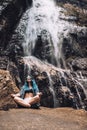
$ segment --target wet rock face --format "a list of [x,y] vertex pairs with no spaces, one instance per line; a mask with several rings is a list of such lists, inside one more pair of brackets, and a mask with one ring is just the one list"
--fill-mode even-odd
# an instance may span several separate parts
[[7,109],[16,107],[16,105],[12,98],[11,98],[10,94],[13,93],[17,93],[19,91],[17,87],[12,80],[12,78],[8,71],[2,70],[0,70],[0,109],[9,110]]
[[78,70],[83,70],[87,71],[87,58],[79,58],[81,59],[76,59],[72,61],[72,67],[75,71]]
[[[66,107],[81,108],[86,108],[86,104],[85,106],[86,100],[86,94],[87,88],[85,83],[86,83],[83,79],[80,74],[80,72],[76,73],[69,70],[65,70],[57,68],[49,64],[45,64],[36,58],[34,57],[26,57],[25,59],[24,57],[24,62],[26,65],[26,66],[25,70],[28,69],[28,64],[31,71],[30,70],[30,74],[34,77],[32,78],[35,78],[40,90],[43,94],[41,100],[41,105],[48,107]],[[25,73],[26,72],[29,70],[25,71]],[[79,79],[78,77],[79,75]]]
[[7,70],[8,64],[8,57],[4,56],[5,57],[0,57],[0,69]]
[[[55,67],[50,64],[46,63],[45,64],[36,58],[34,57],[30,57],[22,59],[20,57],[16,62],[16,66],[14,62],[8,60],[9,64],[8,66],[7,60],[5,63],[6,58],[5,60],[6,57],[3,57],[4,60],[2,64],[3,68],[1,69],[7,69],[8,67],[8,70],[10,73],[15,84],[17,84],[17,87],[21,88],[24,83],[29,71],[29,69],[31,70],[30,73],[32,76],[36,81],[39,88],[39,89],[43,94],[41,98],[41,105],[47,107],[67,107],[80,108],[84,107],[85,109],[87,106],[87,101],[85,93],[87,90],[87,85],[83,78],[82,79],[81,74],[78,70],[77,75],[76,72],[70,72],[69,70],[65,70],[61,69]],[[6,91],[4,91],[4,94],[2,88],[0,93],[2,92],[1,100],[4,101],[4,100],[3,96],[6,95],[6,100],[11,100],[9,94],[11,93],[15,93],[17,91],[13,91],[15,88],[15,86],[11,84],[12,90],[11,92],[8,85],[3,79],[1,82],[2,83],[1,85],[2,87],[5,83]],[[3,72],[7,80],[7,72],[1,71],[2,72]],[[82,74],[85,78],[85,80],[87,76],[86,73]],[[10,93],[7,92],[8,91],[10,91]],[[15,107],[14,104],[13,107]],[[80,94],[80,98],[79,96]],[[9,107],[11,107],[10,105]]]
[[3,0],[5,1],[1,0],[0,3],[0,15],[1,13],[1,12],[9,3],[13,1],[14,0]]
[[[0,17],[0,69],[9,71],[13,81],[14,81],[18,88],[19,88],[24,84],[28,71],[34,77],[38,85],[40,90],[43,94],[41,100],[41,104],[42,106],[51,107],[60,107],[60,106],[64,107],[68,106],[69,107],[80,108],[85,107],[83,108],[87,108],[87,101],[84,90],[84,87],[87,92],[87,58],[86,60],[87,54],[87,30],[84,26],[78,30],[77,27],[68,31],[70,32],[68,34],[67,32],[67,28],[64,28],[65,33],[67,33],[65,37],[61,35],[60,39],[62,37],[63,37],[62,42],[62,50],[64,58],[67,67],[73,71],[71,71],[63,70],[55,67],[52,65],[44,63],[41,64],[41,60],[50,62],[51,63],[53,62],[54,65],[58,65],[54,59],[54,53],[53,42],[51,45],[47,40],[47,39],[43,41],[42,37],[43,34],[47,36],[48,32],[45,29],[40,36],[38,36],[33,54],[34,56],[38,58],[39,59],[32,58],[34,57],[30,58],[29,57],[28,64],[20,57],[24,56],[22,43],[23,43],[24,38],[23,36],[25,32],[24,30],[27,29],[21,23],[20,18],[26,25],[26,22],[27,18],[21,19],[22,16],[28,7],[32,4],[32,0],[7,0],[6,2],[0,1],[0,12],[1,10]],[[15,107],[15,106],[14,102],[11,106],[10,102],[13,100],[11,100],[9,95],[12,91],[14,93],[17,91],[14,91],[15,86],[13,85],[12,84],[9,88],[8,82],[10,82],[10,78],[9,80],[5,82],[1,78],[1,89],[0,93],[2,93],[1,96],[1,107],[6,104],[4,103],[10,104],[9,107]],[[73,1],[77,5],[81,7],[79,0],[77,1]],[[66,20],[70,22],[75,22],[74,19],[70,19],[70,20]],[[4,74],[6,77],[8,74],[6,71]],[[8,78],[1,76],[2,78],[6,80]],[[23,27],[22,34],[20,29]],[[5,89],[6,87],[6,91],[3,92],[3,88]],[[17,28],[18,23],[20,27],[21,28]],[[72,0],[67,2],[72,3]],[[52,42],[52,40],[50,37],[50,42]],[[85,0],[81,3],[86,2],[86,0]],[[67,1],[63,1],[64,4]],[[83,23],[82,26],[84,25]],[[30,71],[29,69],[30,66]],[[80,98],[79,96],[80,93]]]
[[10,57],[4,56],[2,57],[0,57],[0,69],[4,70],[8,70],[10,74],[11,75],[14,82],[17,86],[18,88],[22,87],[20,86],[23,85],[24,81],[24,67],[23,60],[20,59],[22,58],[16,58],[16,62],[15,59],[13,61],[8,58]]
[[[25,11],[28,7],[29,6],[32,4],[32,0],[28,1],[20,0],[12,0],[14,1],[9,2],[11,1],[7,1],[8,4],[7,5],[4,9],[2,9],[0,17],[1,21],[0,19],[0,46],[1,50],[3,49],[4,52],[4,49],[6,49],[8,43],[12,35],[12,33],[16,27],[21,17]],[[4,3],[3,1],[2,5],[2,7]]]
[[[48,35],[47,33],[48,33],[46,30],[43,30],[42,34],[40,35],[42,36],[38,36],[35,47],[34,51],[32,55],[33,55],[40,59],[44,61],[46,60],[50,63],[54,62],[52,63],[55,65],[57,65],[56,62],[54,54],[54,49],[52,43],[53,45],[51,38],[50,36],[50,39],[51,42],[50,43],[47,39],[43,40],[43,38],[42,38],[44,34],[47,35]],[[49,36],[51,35],[49,34]]]
[[87,29],[85,28],[82,29],[77,31],[77,28],[76,31],[72,29],[72,30],[69,34],[67,38],[64,38],[63,42],[63,46],[62,49],[66,62],[66,64],[70,62],[72,62],[72,60],[78,57],[84,57],[84,59],[87,55],[87,48],[86,50],[87,46],[87,36],[86,38],[87,33]]
[[73,107],[74,108],[75,107],[76,108],[75,104],[76,105],[74,102],[75,98],[74,96],[70,91],[70,89],[65,86],[62,86],[58,91],[58,96],[59,94],[58,98],[59,97],[60,106],[63,107],[67,106],[68,107]]
[[63,1],[59,0],[56,0],[56,2],[61,3],[68,3],[73,4],[77,6],[84,7],[86,8],[87,7],[86,3],[87,5],[87,0],[76,0],[78,1],[72,0],[61,0]]

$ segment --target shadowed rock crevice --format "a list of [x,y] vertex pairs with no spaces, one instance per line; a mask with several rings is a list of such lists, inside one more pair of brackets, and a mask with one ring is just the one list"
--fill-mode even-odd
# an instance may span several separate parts
[[32,2],[32,0],[24,0],[26,1],[22,0],[14,0],[8,4],[7,7],[2,10],[0,17],[0,45],[1,49],[5,49],[11,37],[14,30],[17,26],[21,17],[27,8],[31,6]]

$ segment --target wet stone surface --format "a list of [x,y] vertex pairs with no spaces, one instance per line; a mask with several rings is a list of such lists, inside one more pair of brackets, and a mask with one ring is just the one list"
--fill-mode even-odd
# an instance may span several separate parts
[[41,108],[37,110],[35,109],[11,109],[8,111],[0,111],[0,130],[32,130],[87,130],[87,112],[83,110],[76,110],[68,108],[54,108],[56,109],[49,108],[45,108],[41,107]]

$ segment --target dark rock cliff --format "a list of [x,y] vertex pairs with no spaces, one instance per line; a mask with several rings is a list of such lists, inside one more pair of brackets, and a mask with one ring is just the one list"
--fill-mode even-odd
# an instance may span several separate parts
[[[14,0],[10,2],[8,0],[8,2],[7,6],[3,9],[1,10],[0,21],[0,45],[1,51],[0,51],[2,55],[4,53],[4,49],[5,50],[10,39],[14,30],[17,26],[21,17],[27,8],[32,4],[32,0],[28,0],[30,1],[26,0],[27,1],[22,0]],[[4,3],[5,2],[3,2],[2,7]]]
[[[76,30],[75,29],[71,30],[68,37],[64,37],[63,39],[62,50],[66,66],[70,71],[70,73],[66,72],[66,70],[64,70],[64,73],[56,68],[55,66],[53,70],[53,65],[49,64],[46,66],[44,62],[43,64],[43,72],[41,69],[42,65],[35,58],[34,63],[30,57],[29,64],[32,68],[31,71],[33,76],[36,80],[40,89],[43,93],[41,104],[44,106],[53,107],[54,105],[54,96],[56,96],[57,102],[57,106],[63,106],[63,107],[67,106],[74,107],[78,107],[82,108],[83,107],[87,108],[87,100],[82,87],[83,85],[86,90],[87,88],[87,57],[87,9],[86,0],[64,0],[61,2],[60,0],[56,0],[57,4],[65,9],[64,13],[65,17],[59,19],[62,19],[69,22],[70,23],[75,22],[73,23],[77,26],[83,27],[82,29]],[[0,69],[3,70],[8,70],[10,73],[16,85],[17,85],[19,89],[23,84],[27,74],[27,72],[25,72],[25,64],[22,58],[24,55],[22,43],[23,41],[23,37],[18,31],[18,26],[23,18],[22,16],[25,14],[26,10],[30,8],[32,5],[32,0],[3,0],[5,1],[0,1]],[[44,54],[49,52],[50,48],[50,46],[48,41],[44,41],[44,44],[49,46],[49,47],[48,49],[47,47],[45,52],[44,47],[41,37],[39,37],[36,42],[37,42],[36,48],[33,54],[38,58],[43,59],[44,61],[45,57],[51,64],[51,59],[52,55],[52,54],[48,55]],[[77,88],[81,96],[81,102],[78,97]],[[53,79],[53,83],[52,85],[51,83],[48,75],[52,76],[51,77],[51,82]],[[44,69],[44,65],[46,67],[47,67],[45,71]],[[52,60],[54,60],[54,65],[56,61],[53,58]],[[52,89],[54,89],[55,95],[54,94]],[[24,22],[26,22],[26,19],[24,19]],[[78,82],[82,83],[80,84],[76,83]],[[51,84],[53,87],[51,88],[50,89]],[[64,68],[65,69],[62,64],[63,70]],[[21,24],[21,28],[23,27]],[[65,87],[68,86],[68,88]]]

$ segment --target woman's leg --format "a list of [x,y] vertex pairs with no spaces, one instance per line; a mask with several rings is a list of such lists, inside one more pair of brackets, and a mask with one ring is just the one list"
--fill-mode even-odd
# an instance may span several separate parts
[[[37,95],[29,99],[28,103],[31,105],[37,103],[41,102],[40,101],[41,95],[38,95],[37,93]],[[26,99],[25,100],[26,102]]]
[[25,101],[27,100],[24,100],[19,97],[14,97],[14,101],[18,104],[22,106],[28,108],[32,106],[27,102]]
[[12,99],[13,98],[16,97],[20,97],[20,93],[16,93],[18,94],[11,94]]

